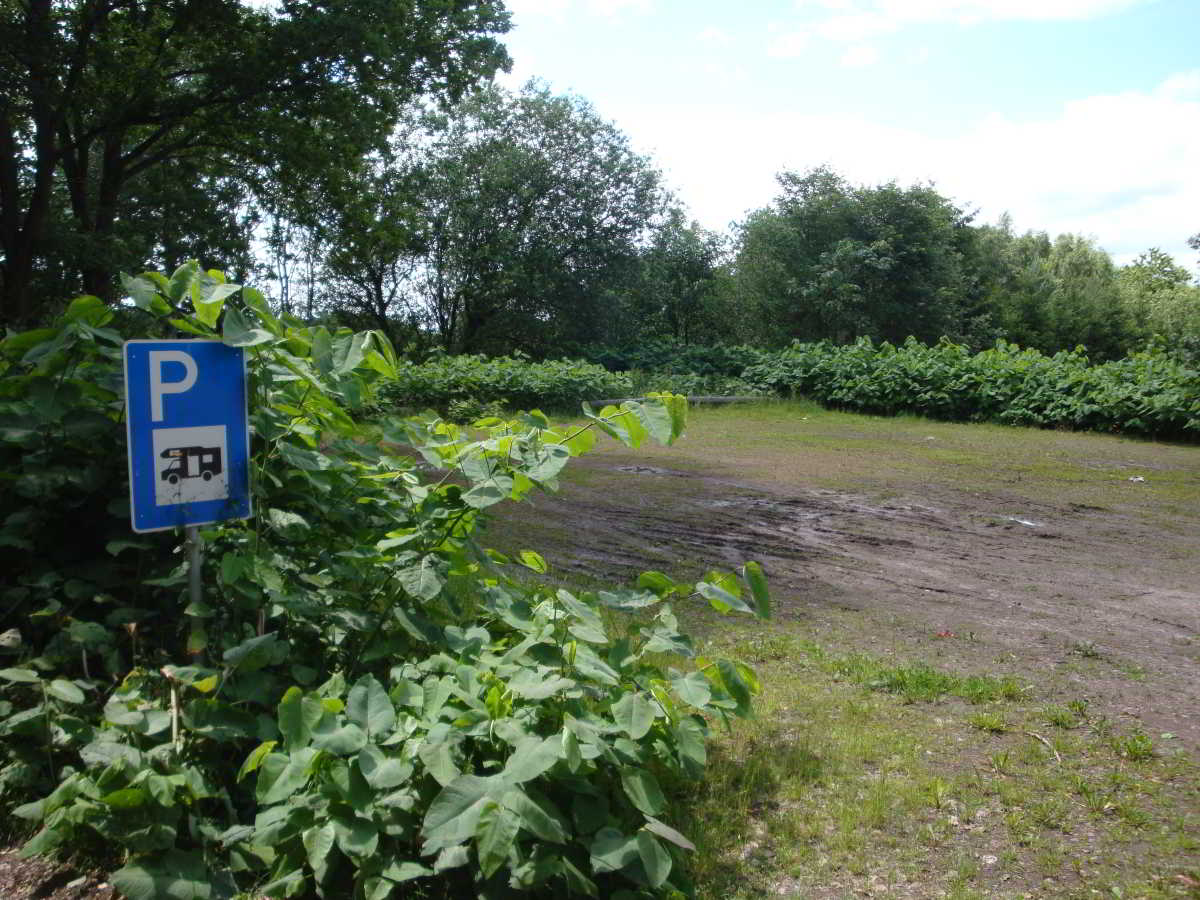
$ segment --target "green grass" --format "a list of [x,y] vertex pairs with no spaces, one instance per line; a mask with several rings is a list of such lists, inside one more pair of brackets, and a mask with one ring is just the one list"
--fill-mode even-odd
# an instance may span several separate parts
[[[1037,501],[1071,502],[1100,507],[1131,503],[1141,511],[1170,519],[1172,508],[1190,518],[1200,500],[1199,447],[1140,438],[992,425],[937,422],[913,416],[884,417],[831,411],[812,403],[782,401],[731,407],[698,407],[690,410],[688,434],[675,448],[643,447],[637,455],[648,464],[699,472],[733,468],[748,480],[806,484],[860,492],[893,492],[902,485],[936,482],[1004,493]],[[997,509],[997,515],[1019,514],[1021,510]],[[1133,475],[1146,478],[1144,484],[1128,482]]]
[[891,897],[1089,897],[1189,897],[1185,876],[1200,850],[1200,770],[1186,754],[1160,753],[1141,732],[1118,733],[1105,723],[1092,730],[1086,702],[1046,707],[1031,690],[1002,675],[967,676],[926,666],[900,666],[862,654],[840,655],[820,648],[801,626],[777,624],[711,638],[709,650],[744,658],[756,666],[764,686],[755,718],[717,736],[709,778],[681,804],[682,828],[699,845],[691,863],[703,898],[886,896]]

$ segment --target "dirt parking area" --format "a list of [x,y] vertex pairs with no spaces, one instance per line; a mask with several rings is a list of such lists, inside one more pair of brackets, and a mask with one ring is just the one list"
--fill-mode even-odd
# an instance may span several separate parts
[[700,412],[678,448],[630,451],[611,447],[574,462],[559,492],[504,515],[496,531],[501,543],[539,548],[568,578],[622,579],[651,568],[679,577],[756,558],[769,573],[778,616],[806,619],[842,647],[927,659],[961,670],[1018,673],[1040,692],[1081,697],[1109,716],[1200,750],[1200,447],[1152,444],[1109,437],[848,416],[780,408]]

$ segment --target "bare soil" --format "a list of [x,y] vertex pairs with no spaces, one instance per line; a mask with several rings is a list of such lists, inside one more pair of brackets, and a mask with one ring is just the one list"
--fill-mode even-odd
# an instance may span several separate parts
[[1134,496],[1130,505],[1071,502],[1048,487],[1045,500],[1031,499],[1028,483],[1019,490],[973,489],[954,479],[914,484],[911,477],[873,482],[870,494],[820,487],[782,473],[778,479],[708,461],[700,465],[680,451],[679,468],[669,468],[670,457],[611,449],[576,461],[559,494],[537,497],[533,507],[506,513],[499,536],[514,532],[572,578],[626,579],[651,568],[679,577],[696,574],[695,565],[731,568],[753,558],[765,565],[779,616],[806,620],[846,649],[882,650],[963,670],[1018,673],[1038,692],[1088,700],[1092,709],[1159,737],[1167,732],[1193,751],[1200,749],[1200,536],[1189,519],[1149,514],[1136,492],[1146,486],[1118,468],[1105,499]]
[[21,859],[13,848],[6,852],[0,852],[0,898],[7,900],[116,900],[117,895],[115,890],[100,873],[82,873],[67,865],[39,859]]

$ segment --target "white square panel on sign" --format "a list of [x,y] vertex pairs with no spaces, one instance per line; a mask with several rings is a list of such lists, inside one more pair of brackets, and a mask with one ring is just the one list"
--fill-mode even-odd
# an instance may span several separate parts
[[156,466],[154,490],[156,506],[228,499],[229,493],[227,470],[228,462],[227,429],[222,425],[175,428],[159,428],[152,431],[153,453]]

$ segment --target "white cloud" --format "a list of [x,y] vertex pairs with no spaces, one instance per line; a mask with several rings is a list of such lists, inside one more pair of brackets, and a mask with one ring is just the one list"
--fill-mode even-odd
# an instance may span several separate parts
[[767,55],[774,58],[793,58],[801,56],[809,47],[811,39],[809,33],[802,31],[793,31],[776,35],[768,43],[766,50]]
[[570,0],[507,0],[506,7],[512,15],[514,23],[519,25],[521,21],[536,18],[551,18],[557,20],[563,20]]
[[721,47],[725,47],[732,43],[732,37],[725,31],[715,26],[708,26],[701,31],[698,36],[698,40],[702,43],[710,46]]
[[845,67],[854,68],[868,67],[879,61],[879,54],[875,47],[868,45],[856,45],[849,48],[840,59],[840,64]]
[[[816,32],[826,40],[856,42],[895,31],[910,25],[948,23],[970,26],[989,22],[1077,20],[1092,18],[1116,12],[1155,0],[835,0],[828,2],[818,1],[817,5],[831,14],[812,25]],[[798,6],[803,10],[810,10],[814,4],[802,2]]]
[[775,195],[774,174],[785,168],[801,171],[826,162],[855,183],[934,181],[938,190],[968,208],[979,208],[981,222],[993,222],[1005,211],[1012,213],[1015,228],[1091,234],[1123,264],[1153,245],[1172,253],[1191,270],[1196,256],[1184,243],[1200,226],[1200,70],[1176,74],[1154,90],[1088,97],[1064,105],[1056,117],[1038,120],[988,116],[950,137],[931,137],[912,130],[882,125],[855,116],[753,115],[736,108],[670,111],[661,109],[611,110],[639,148],[653,152],[694,214],[708,227],[722,228],[751,209],[767,205]]
[[852,42],[869,39],[894,30],[899,27],[897,22],[880,12],[863,12],[835,16],[815,25],[815,31],[825,40]]
[[627,11],[640,13],[648,11],[652,8],[653,0],[507,0],[506,6],[511,13],[515,24],[520,25],[521,21],[537,18],[550,18],[556,21],[563,21],[569,12],[582,8],[593,14],[611,18],[619,16]]
[[587,0],[587,6],[595,13],[609,17],[616,17],[628,11],[637,12],[647,12],[652,8],[653,0]]

